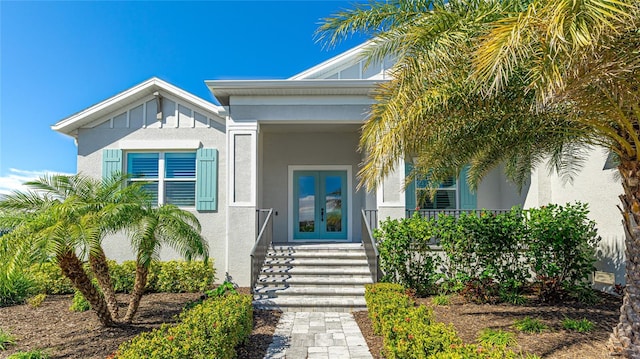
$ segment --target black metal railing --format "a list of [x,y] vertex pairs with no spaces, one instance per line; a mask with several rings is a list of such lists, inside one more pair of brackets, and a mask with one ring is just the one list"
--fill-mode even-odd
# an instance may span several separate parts
[[[265,261],[268,250],[272,243],[273,237],[273,209],[259,209],[257,212],[257,225],[259,229],[256,241],[250,255],[251,259],[251,290],[253,294],[255,285]],[[262,213],[267,213],[263,218],[261,215]],[[260,220],[264,218],[263,222]]]
[[474,213],[478,214],[484,212],[489,212],[495,214],[499,214],[506,213],[510,211],[510,209],[446,209],[421,209],[417,210],[406,210],[406,217],[408,218],[413,216],[417,211],[420,215],[425,218],[436,218],[436,219],[440,216],[446,215],[447,216],[460,217],[460,215],[464,213],[468,214],[470,213]]
[[376,212],[376,224],[377,222],[377,211],[373,210],[367,210],[363,209],[361,222],[362,228],[362,242],[364,246],[370,272],[374,283],[375,283],[381,278],[381,274],[379,266],[379,255],[375,239],[372,232],[370,224],[371,216],[369,216],[372,211]]

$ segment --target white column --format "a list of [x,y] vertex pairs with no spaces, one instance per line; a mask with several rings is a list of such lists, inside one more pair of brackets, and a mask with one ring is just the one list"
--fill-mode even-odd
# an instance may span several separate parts
[[378,220],[380,221],[384,220],[388,217],[394,218],[404,218],[406,214],[406,202],[404,190],[405,170],[404,161],[401,160],[396,163],[395,170],[388,175],[378,186],[376,195],[378,212]]

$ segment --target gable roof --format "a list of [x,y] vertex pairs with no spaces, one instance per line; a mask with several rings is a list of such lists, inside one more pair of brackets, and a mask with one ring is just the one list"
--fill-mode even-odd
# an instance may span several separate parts
[[225,120],[226,113],[224,108],[211,103],[158,78],[154,77],[101,102],[85,109],[62,120],[51,126],[53,130],[70,136],[74,136],[75,131],[79,128],[92,122],[120,108],[153,94],[158,91],[162,91],[170,94],[184,101],[208,111],[219,118],[221,122]]

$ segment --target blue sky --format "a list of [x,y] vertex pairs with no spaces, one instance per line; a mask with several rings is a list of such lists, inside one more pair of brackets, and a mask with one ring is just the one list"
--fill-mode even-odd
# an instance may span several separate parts
[[328,51],[313,36],[320,20],[344,8],[351,8],[353,1],[207,1],[185,2],[149,1],[0,1],[0,193],[44,172],[76,173],[76,148],[72,138],[54,132],[49,127],[56,122],[152,77],[156,76],[207,100],[214,101],[203,81],[213,79],[280,79],[289,77],[365,41],[362,36],[348,40]]

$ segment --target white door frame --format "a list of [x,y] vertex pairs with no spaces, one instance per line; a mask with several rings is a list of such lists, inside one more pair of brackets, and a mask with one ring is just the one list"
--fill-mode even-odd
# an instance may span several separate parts
[[[353,195],[352,186],[352,165],[289,165],[288,170],[288,242],[294,242],[293,217],[294,217],[293,210],[294,206],[293,179],[294,171],[346,171],[347,173],[347,227],[347,238],[343,240],[332,240],[330,241],[352,242],[353,220],[351,213],[353,213],[352,200]],[[311,240],[297,239],[295,243],[304,242],[316,242],[320,240]]]

